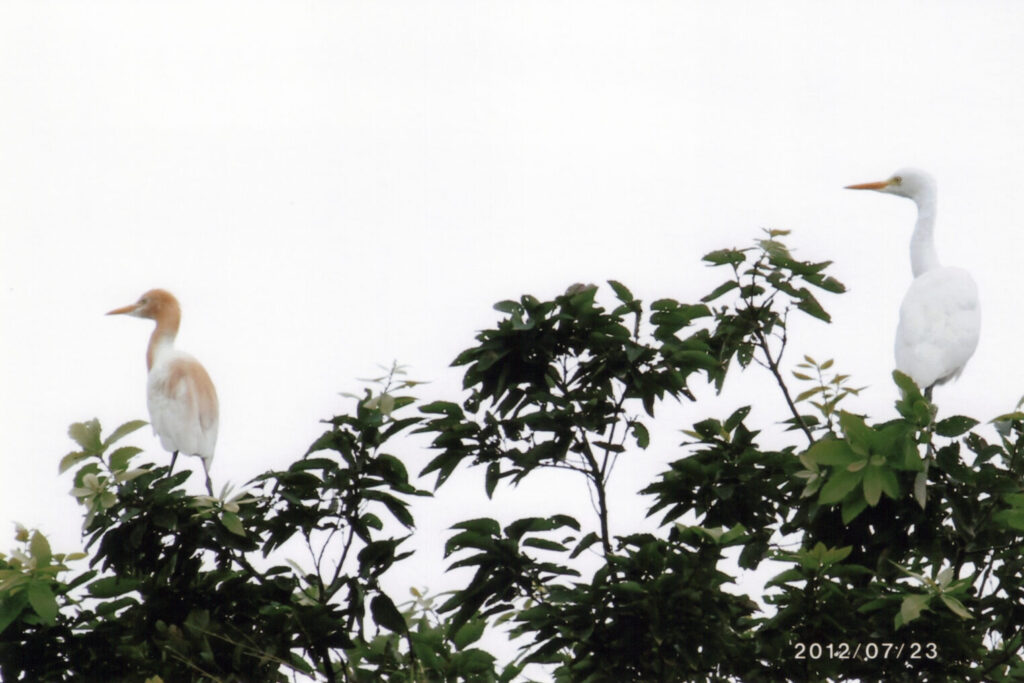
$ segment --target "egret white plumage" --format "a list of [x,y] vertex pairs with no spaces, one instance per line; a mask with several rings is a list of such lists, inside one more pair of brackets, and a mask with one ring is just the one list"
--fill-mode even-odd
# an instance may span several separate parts
[[144,293],[136,303],[110,311],[107,315],[123,314],[155,320],[156,325],[149,342],[146,355],[148,372],[147,389],[147,404],[153,430],[166,450],[172,453],[171,471],[179,453],[198,456],[203,462],[207,488],[213,493],[208,471],[213,459],[218,429],[219,405],[215,388],[205,368],[192,356],[174,348],[174,342],[179,329],[181,314],[180,304],[173,295],[163,289],[154,289]]
[[932,387],[958,378],[977,347],[980,329],[980,309],[977,287],[969,272],[961,268],[941,265],[934,244],[934,229],[937,199],[936,181],[925,172],[914,169],[902,169],[885,181],[849,185],[846,189],[871,190],[908,198],[916,202],[918,214],[910,245],[911,262],[914,279],[902,301],[895,343],[896,368],[910,377],[931,396]]

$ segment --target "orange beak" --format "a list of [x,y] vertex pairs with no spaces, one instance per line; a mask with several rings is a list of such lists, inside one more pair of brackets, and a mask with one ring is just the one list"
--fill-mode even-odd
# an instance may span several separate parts
[[105,315],[127,314],[131,314],[138,309],[139,303],[129,305],[109,311]]
[[873,182],[851,185],[845,187],[845,189],[864,190],[881,190],[885,188],[889,185],[889,181],[880,181],[876,182]]

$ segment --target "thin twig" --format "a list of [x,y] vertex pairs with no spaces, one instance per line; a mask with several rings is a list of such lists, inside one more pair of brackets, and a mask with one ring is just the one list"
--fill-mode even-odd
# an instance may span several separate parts
[[798,425],[808,439],[810,446],[814,444],[815,440],[810,430],[797,409],[783,378],[776,359],[771,354],[770,349],[761,329],[759,328],[755,330],[755,335],[768,363],[768,368],[775,378],[784,396],[786,402]]

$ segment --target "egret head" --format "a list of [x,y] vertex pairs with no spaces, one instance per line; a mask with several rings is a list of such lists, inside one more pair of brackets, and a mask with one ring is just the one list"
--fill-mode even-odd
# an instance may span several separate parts
[[926,195],[934,195],[936,186],[934,178],[926,172],[912,168],[904,168],[899,170],[888,179],[883,181],[865,183],[846,186],[846,189],[865,190],[872,190],[909,198],[916,201]]
[[175,297],[167,291],[162,289],[153,289],[143,294],[137,302],[108,312],[107,315],[124,314],[142,318],[156,319],[173,311],[180,311],[180,307]]

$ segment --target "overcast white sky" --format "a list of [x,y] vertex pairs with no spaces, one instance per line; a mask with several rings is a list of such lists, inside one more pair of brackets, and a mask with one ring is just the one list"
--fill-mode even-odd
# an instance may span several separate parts
[[[295,459],[324,428],[317,421],[349,407],[339,395],[395,358],[409,365],[424,398],[452,397],[461,375],[446,364],[498,315],[489,306],[527,291],[548,298],[575,281],[621,280],[643,298],[697,299],[722,278],[698,262],[708,249],[748,243],[762,227],[790,228],[800,257],[832,260],[849,294],[824,299],[835,324],[799,323],[792,336],[791,363],[802,353],[830,357],[869,389],[854,407],[882,418],[891,412],[892,339],[899,300],[911,280],[907,247],[915,210],[908,200],[842,191],[845,184],[882,179],[904,164],[929,169],[940,181],[938,248],[944,262],[970,268],[982,289],[983,327],[977,354],[958,383],[936,391],[942,411],[988,418],[1011,409],[1024,390],[1020,340],[1024,90],[1024,5],[1014,2],[463,2],[31,2],[0,3],[0,541],[8,549],[14,520],[44,530],[59,550],[77,549],[81,515],[56,467],[72,446],[65,429],[72,422],[99,416],[105,428],[146,416],[144,351],[150,323],[102,315],[158,285],[176,293],[185,311],[178,345],[205,363],[221,395],[221,428],[212,478],[239,482]],[[473,472],[421,507],[416,519],[433,537],[457,519],[574,509],[587,517],[587,494],[545,496],[541,487],[500,494],[496,509],[476,502],[482,475]],[[676,432],[712,409],[683,405],[648,452],[618,467],[614,505],[626,518],[643,513],[631,494],[681,453]],[[764,396],[752,419],[763,424],[780,417],[770,382],[753,376],[730,382],[717,414]],[[440,547],[427,544],[409,582],[442,587]],[[147,430],[132,440],[164,458]]]

